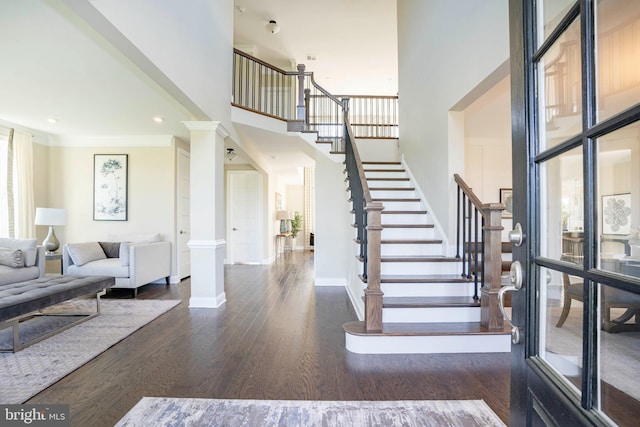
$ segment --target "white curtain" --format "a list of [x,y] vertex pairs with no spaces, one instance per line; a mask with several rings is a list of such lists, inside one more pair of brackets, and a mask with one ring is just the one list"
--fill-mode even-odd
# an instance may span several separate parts
[[33,136],[16,130],[14,133],[13,145],[14,155],[14,175],[15,203],[16,207],[15,214],[15,238],[35,238],[35,229],[34,222],[35,212],[33,172]]
[[0,134],[0,237],[10,237],[9,228],[9,218],[8,195],[7,189],[8,183],[7,177],[8,171],[8,129],[6,133],[0,128],[1,133]]

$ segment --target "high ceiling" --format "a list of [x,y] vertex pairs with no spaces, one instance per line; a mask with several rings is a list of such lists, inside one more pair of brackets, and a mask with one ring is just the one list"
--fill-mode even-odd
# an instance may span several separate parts
[[[188,141],[188,132],[181,122],[192,119],[186,109],[67,7],[64,1],[21,0],[0,2],[0,15],[4,19],[0,31],[0,123],[5,122],[56,137],[69,139],[78,136],[144,135],[173,134]],[[240,0],[235,2],[235,46],[251,47],[258,57],[281,67],[290,68],[296,63],[307,63],[307,69],[316,73],[316,80],[334,93],[397,94],[396,0]],[[269,34],[264,25],[271,19],[276,19],[281,28],[278,34]],[[153,117],[162,117],[165,122],[155,123]],[[307,55],[313,55],[317,60],[307,60]]]

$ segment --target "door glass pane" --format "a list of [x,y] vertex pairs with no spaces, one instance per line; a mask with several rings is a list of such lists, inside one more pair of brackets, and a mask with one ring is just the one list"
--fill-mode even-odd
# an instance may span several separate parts
[[576,392],[580,393],[581,386],[583,325],[583,282],[581,278],[570,276],[564,273],[540,267],[540,324],[539,328],[540,346],[540,355],[549,365],[566,378],[567,382],[575,387]]
[[540,227],[541,233],[540,256],[560,260],[583,264],[583,214],[583,161],[582,148],[578,147],[541,164],[541,220]]
[[556,145],[581,132],[582,128],[582,100],[580,27],[578,18],[569,27],[542,58],[537,66],[537,73],[539,100],[539,109],[540,151]]
[[544,42],[557,26],[562,19],[567,13],[571,7],[577,1],[573,0],[543,0],[538,5],[538,21],[541,25],[537,33],[541,36],[537,46],[540,46]]
[[640,412],[640,384],[637,379],[640,371],[640,327],[638,323],[640,319],[640,295],[600,284],[600,298],[602,302],[600,310],[602,328],[599,333],[598,357],[599,365],[599,409],[620,426],[637,426]]
[[596,38],[598,119],[600,121],[610,117],[639,102],[640,96],[640,2],[636,0],[602,0],[596,3],[596,22],[597,34]]
[[598,221],[600,244],[600,255],[599,260],[601,269],[635,276],[640,264],[640,123],[637,122],[597,139],[597,161]]

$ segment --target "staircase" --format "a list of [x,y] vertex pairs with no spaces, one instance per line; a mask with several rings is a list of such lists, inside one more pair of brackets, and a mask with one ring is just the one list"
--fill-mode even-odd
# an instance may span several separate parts
[[510,352],[510,328],[490,332],[481,326],[481,313],[480,300],[474,297],[474,284],[472,280],[462,276],[462,259],[446,255],[446,249],[407,172],[400,162],[363,162],[364,171],[372,200],[383,204],[382,219],[380,286],[383,293],[382,331],[376,332],[366,331],[364,322],[349,322],[344,325],[347,349],[356,353],[451,353]]
[[[233,106],[286,121],[288,131],[302,133],[303,139],[334,160],[345,162],[354,220],[356,251],[355,263],[360,262],[364,305],[364,321],[344,324],[347,350],[358,353],[437,353],[510,352],[509,330],[504,328],[502,316],[498,310],[498,291],[501,285],[499,252],[502,204],[483,204],[457,175],[459,206],[464,206],[455,218],[464,222],[462,239],[456,238],[458,244],[464,242],[461,257],[447,256],[449,250],[408,173],[399,162],[362,162],[355,143],[356,138],[395,139],[399,138],[397,97],[357,96],[336,97],[318,85],[301,63],[296,71],[284,71],[234,49]],[[475,234],[473,254],[469,247],[473,230],[483,230],[486,254],[479,251]],[[477,282],[469,279],[477,269],[487,282],[479,291]],[[479,211],[487,226],[478,226]],[[471,256],[478,260],[481,253],[482,260],[471,265]]]

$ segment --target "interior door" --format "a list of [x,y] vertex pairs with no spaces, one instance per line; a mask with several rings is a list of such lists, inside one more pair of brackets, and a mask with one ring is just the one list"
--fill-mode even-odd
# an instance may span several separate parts
[[514,267],[512,271],[513,322],[518,332],[512,335],[511,426],[638,425],[640,415],[640,331],[640,256],[635,250],[640,244],[640,83],[640,2],[632,0],[510,0],[511,68],[512,96],[514,222],[522,227],[509,235],[514,245]]
[[261,255],[262,231],[261,223],[262,213],[261,176],[257,171],[247,170],[229,170],[228,175],[228,191],[227,189],[229,212],[227,219],[228,253],[230,263],[240,263],[257,264],[261,263]]
[[178,158],[177,173],[178,181],[177,210],[178,214],[177,221],[177,261],[179,272],[179,280],[190,276],[191,264],[190,250],[187,244],[190,238],[190,153],[183,150],[178,150]]

